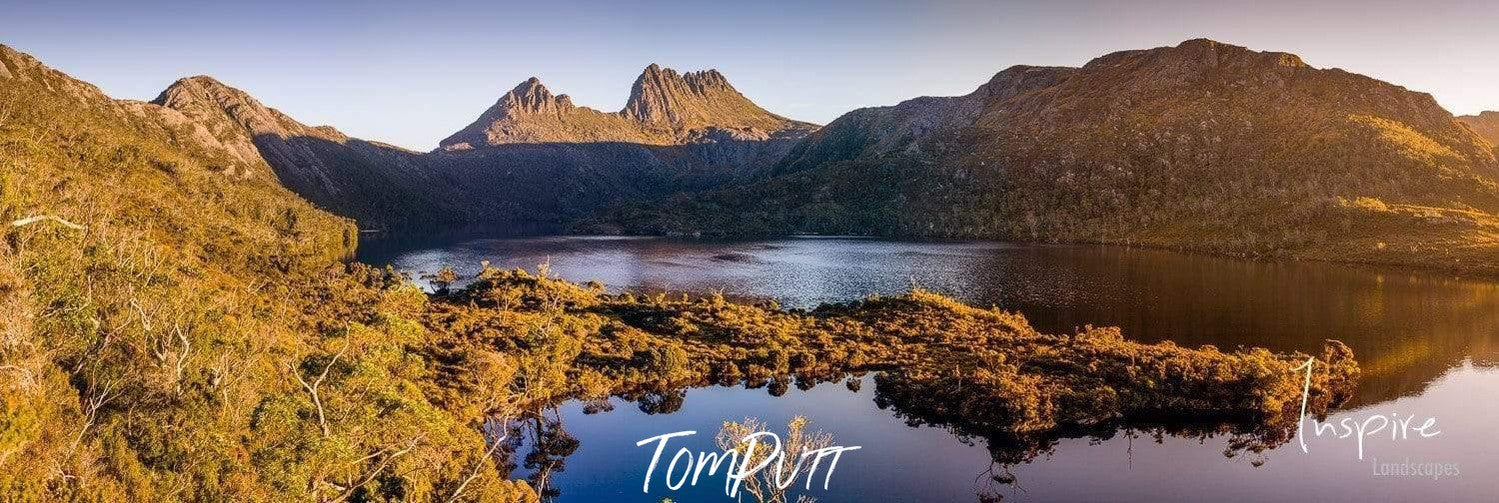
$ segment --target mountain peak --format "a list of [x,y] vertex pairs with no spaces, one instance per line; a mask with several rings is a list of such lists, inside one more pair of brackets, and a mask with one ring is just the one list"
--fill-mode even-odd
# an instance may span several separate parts
[[223,83],[215,78],[207,75],[196,75],[176,80],[160,93],[151,103],[172,108],[180,109],[195,101],[217,104],[228,101],[242,102],[255,108],[264,108],[261,104],[247,93]]
[[759,138],[785,133],[797,137],[815,127],[774,115],[754,104],[732,87],[722,73],[713,69],[683,73],[652,62],[644,68],[633,84],[626,106],[620,112],[608,113],[574,105],[568,95],[553,95],[536,77],[526,80],[503,96],[473,123],[441,142],[443,149],[455,150],[510,143],[537,143],[618,142],[660,144],[674,144],[700,142],[718,138]]
[[347,141],[347,137],[332,127],[327,126],[311,127],[298,122],[275,109],[265,105],[248,93],[207,75],[197,75],[179,79],[165,89],[150,103],[175,110],[203,124],[214,125],[223,124],[219,119],[227,119],[230,123],[237,124],[252,136],[273,135],[283,138],[302,136],[319,138],[339,142]]
[[572,108],[571,102],[566,95],[560,96],[554,95],[538,78],[533,76],[517,86],[500,98],[495,106],[505,113],[536,114],[556,113],[560,110]]
[[101,101],[110,99],[94,85],[72,78],[64,73],[47,66],[33,56],[0,43],[0,81],[11,79],[34,82],[50,90],[84,100]]
[[215,86],[228,88],[228,86],[214,77],[207,75],[195,75],[178,79],[175,83],[189,83],[203,85]]
[[548,92],[544,85],[538,77],[533,76],[517,85],[512,91],[518,94],[537,91],[544,92]]
[[246,93],[230,86],[208,75],[197,75],[178,79],[161,92],[151,103],[180,110],[200,102],[205,105],[214,106],[229,101],[235,101],[255,109],[264,107]]
[[671,68],[664,68],[654,63],[646,67],[633,84],[630,97],[622,113],[627,117],[649,124],[670,125],[691,125],[695,123],[710,122],[731,107],[737,113],[749,113],[759,115],[769,115],[738,92],[721,73],[713,69],[682,74]]
[[1297,70],[1311,68],[1299,56],[1290,53],[1270,51],[1255,51],[1242,46],[1234,45],[1205,38],[1198,38],[1184,41],[1175,46],[1136,50],[1121,51],[1105,55],[1090,61],[1084,68],[1122,67],[1127,66],[1153,66],[1165,71],[1199,75],[1213,70],[1253,71],[1289,74]]

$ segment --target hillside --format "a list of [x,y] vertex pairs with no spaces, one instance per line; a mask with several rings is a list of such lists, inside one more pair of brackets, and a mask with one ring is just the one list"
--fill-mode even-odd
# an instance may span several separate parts
[[[219,135],[172,108],[114,99],[11,48],[0,45],[0,255],[0,445],[0,499],[30,501],[270,501],[290,499],[372,499],[364,484],[334,489],[363,477],[417,499],[449,492],[471,467],[486,466],[481,435],[471,427],[472,418],[439,408],[423,395],[423,367],[405,349],[415,342],[407,315],[421,296],[392,276],[340,265],[358,243],[354,223],[318,209],[280,185],[270,167],[239,139]],[[476,471],[468,494],[497,502],[535,497],[523,483],[506,481],[493,470]],[[311,401],[294,376],[310,375],[340,365]],[[338,414],[319,428],[318,413],[324,406]]]
[[893,107],[852,112],[800,144],[775,177],[727,190],[657,204],[621,207],[591,228],[645,232],[772,233],[805,232],[989,238],[1054,242],[1095,242],[1166,247],[1236,255],[1261,255],[1432,266],[1457,270],[1499,271],[1499,166],[1493,147],[1424,94],[1337,69],[1316,69],[1292,54],[1257,51],[1207,40],[1191,40],[1177,46],[1108,54],[1074,70],[1013,68],[991,82],[965,98],[921,98]]

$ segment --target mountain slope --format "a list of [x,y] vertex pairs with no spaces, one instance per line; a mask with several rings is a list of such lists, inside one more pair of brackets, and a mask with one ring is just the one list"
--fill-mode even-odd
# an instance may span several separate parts
[[456,182],[427,167],[419,154],[388,145],[351,138],[328,126],[309,127],[263,104],[246,93],[204,75],[177,80],[151,103],[182,113],[190,122],[203,126],[243,158],[260,158],[273,167],[281,183],[309,200],[340,215],[356,218],[365,227],[474,220],[479,207],[467,203]]
[[[438,407],[427,396],[420,326],[412,313],[426,299],[395,275],[341,264],[358,240],[354,223],[321,210],[284,188],[242,139],[216,137],[205,125],[173,109],[142,102],[112,100],[92,86],[44,66],[31,57],[0,45],[0,255],[0,499],[48,501],[225,501],[442,499],[466,482],[468,496],[485,501],[536,501],[535,492],[492,469],[473,417]],[[309,397],[298,379],[322,371],[317,397]]]
[[946,137],[972,125],[984,111],[986,104],[998,102],[1054,84],[1074,72],[1073,68],[1016,66],[998,73],[988,82],[969,94],[955,97],[919,97],[893,106],[864,108],[847,113],[809,136],[790,151],[776,171],[782,173],[811,168],[828,162],[904,155],[937,156],[949,145],[933,144],[933,139]]
[[1096,242],[1170,247],[1239,255],[1275,255],[1369,262],[1409,263],[1465,270],[1495,270],[1499,248],[1499,165],[1491,146],[1425,95],[1342,70],[1312,68],[1292,54],[1256,51],[1206,40],[1191,40],[1177,46],[1109,54],[1074,70],[1050,70],[1005,92],[913,101],[890,109],[854,112],[808,138],[782,166],[782,176],[742,187],[656,205],[625,207],[607,219],[627,230],[647,232],[807,232],[974,237],[1035,241]]
[[439,145],[446,150],[463,150],[488,146],[522,143],[590,143],[607,142],[655,145],[674,145],[723,139],[752,140],[799,137],[816,127],[772,114],[751,102],[731,86],[725,77],[715,70],[683,74],[651,64],[636,80],[624,109],[613,114],[575,106],[567,95],[554,95],[536,78],[529,79],[505,94],[473,123],[442,141]]
[[1487,111],[1477,115],[1457,117],[1457,119],[1471,128],[1490,143],[1499,147],[1499,112]]

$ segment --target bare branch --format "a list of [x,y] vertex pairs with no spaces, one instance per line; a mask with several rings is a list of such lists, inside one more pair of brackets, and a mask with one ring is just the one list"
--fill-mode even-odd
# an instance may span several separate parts
[[319,375],[312,383],[308,383],[302,376],[300,371],[290,364],[287,365],[288,369],[304,389],[308,392],[317,411],[320,429],[324,438],[332,436],[327,421],[325,411],[320,395],[320,386],[326,379],[331,370],[350,347],[350,343],[346,338],[344,344],[328,363]]
[[500,423],[502,433],[499,438],[494,439],[491,446],[487,449],[481,458],[477,460],[470,473],[455,490],[451,496],[446,500],[446,503],[453,503],[458,499],[472,481],[478,478],[486,460],[490,459],[498,448],[508,437],[508,417],[502,417]]
[[182,380],[187,360],[191,352],[192,348],[191,343],[181,328],[180,324],[174,323],[174,330],[181,345],[180,349],[176,355],[174,368],[175,372],[175,391],[177,395],[181,395],[182,391]]
[[88,390],[88,396],[84,397],[83,407],[85,414],[85,423],[70,445],[69,452],[74,451],[86,433],[96,422],[99,410],[112,399],[116,382],[112,381],[105,383],[101,389],[91,381]]
[[52,215],[39,215],[13,221],[11,224],[14,227],[21,227],[44,221],[52,221],[69,228],[76,230],[86,230],[85,226],[73,223],[62,218]]
[[[358,483],[351,485],[347,488],[337,497],[330,501],[333,503],[339,503],[345,501],[353,495],[355,489],[368,483],[380,474],[395,459],[408,453],[412,450],[425,438],[425,433],[414,438],[402,449],[392,452],[381,460],[379,464],[370,470]],[[382,448],[382,449],[374,454],[367,456],[360,461],[365,460],[378,456],[382,453],[386,452],[389,448]]]

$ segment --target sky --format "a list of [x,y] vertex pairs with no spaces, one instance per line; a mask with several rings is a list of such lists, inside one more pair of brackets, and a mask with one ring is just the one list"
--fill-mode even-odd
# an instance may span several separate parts
[[206,74],[246,91],[306,124],[329,124],[353,136],[424,150],[472,121],[506,91],[536,75],[556,94],[569,94],[577,104],[612,112],[622,108],[635,78],[651,62],[683,71],[717,68],[744,94],[772,113],[823,124],[854,108],[892,104],[917,96],[966,94],[1007,66],[1018,64],[1079,66],[1108,52],[1172,45],[1191,38],[1207,38],[1257,49],[1293,52],[1317,68],[1339,67],[1432,94],[1457,115],[1499,108],[1499,1],[1280,0],[1229,2],[1185,0],[925,2],[919,1],[616,1],[346,2],[270,0],[234,3],[157,1],[99,2],[0,0],[0,41],[121,98],[150,99],[179,77]]

